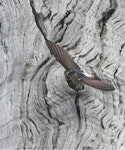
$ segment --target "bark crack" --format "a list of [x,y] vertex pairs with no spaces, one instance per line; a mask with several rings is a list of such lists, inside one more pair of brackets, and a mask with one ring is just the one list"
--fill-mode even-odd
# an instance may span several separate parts
[[100,38],[104,33],[105,31],[106,33],[106,24],[107,22],[112,16],[116,10],[117,8],[117,4],[116,0],[110,0],[110,8],[106,8],[108,9],[102,13],[102,17],[98,22],[100,28],[101,26]]
[[78,91],[76,94],[75,100],[75,104],[76,108],[79,121],[80,123],[81,117],[80,112],[79,99],[80,93]]
[[41,68],[50,60],[50,57],[47,57],[38,67],[33,75],[31,79],[31,83],[32,81]]

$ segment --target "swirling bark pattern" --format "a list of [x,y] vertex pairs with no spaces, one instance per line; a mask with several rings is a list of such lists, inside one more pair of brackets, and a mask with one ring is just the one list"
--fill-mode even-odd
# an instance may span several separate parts
[[90,72],[93,71],[104,80],[114,85],[116,90],[112,92],[105,92],[86,86],[84,91],[80,93],[76,93],[68,86],[64,76],[64,69],[53,57],[50,53],[45,43],[43,36],[37,27],[29,0],[1,0],[0,5],[0,71],[1,69],[0,78],[0,149],[86,149],[98,149],[102,150],[113,149],[125,149],[125,119],[124,115],[125,109],[125,69],[125,34],[125,5],[124,0],[77,0],[42,0],[34,0],[34,5],[36,9],[43,17],[43,22],[46,28],[48,39],[56,42],[66,49],[73,59],[77,62],[81,69],[85,69]]

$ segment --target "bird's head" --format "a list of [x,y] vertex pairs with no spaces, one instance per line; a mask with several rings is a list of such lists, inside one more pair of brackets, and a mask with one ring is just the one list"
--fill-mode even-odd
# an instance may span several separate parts
[[69,70],[65,72],[66,76],[70,78],[71,77],[73,77],[78,80],[84,79],[86,77],[80,70],[74,69],[69,69]]
[[84,89],[84,85],[83,84],[79,84],[79,82],[77,82],[83,78],[80,78],[84,76],[84,73],[82,76],[82,74],[79,70],[73,69],[69,69],[71,70],[67,70],[64,72],[65,76],[66,79],[69,86],[70,87],[76,91],[78,91],[76,92],[80,91]]

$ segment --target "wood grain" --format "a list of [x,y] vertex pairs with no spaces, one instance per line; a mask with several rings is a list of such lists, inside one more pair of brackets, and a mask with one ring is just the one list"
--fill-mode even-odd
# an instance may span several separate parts
[[83,149],[97,149],[101,150],[114,149],[125,149],[125,119],[124,117],[125,105],[124,101],[125,97],[125,41],[125,5],[124,1],[112,0],[104,1],[106,0],[63,0],[59,1],[55,0],[34,0],[35,9],[43,16],[43,22],[46,28],[48,38],[65,48],[69,54],[80,67],[90,72],[94,72],[108,83],[112,83],[116,89],[114,92],[102,92],[91,87],[85,86],[85,90],[79,93],[74,92],[68,85],[65,79],[64,73],[64,69],[54,58],[50,53],[46,45],[42,34],[36,25],[29,0],[1,0],[0,5],[0,71],[1,69],[0,78],[0,148],[3,149]]

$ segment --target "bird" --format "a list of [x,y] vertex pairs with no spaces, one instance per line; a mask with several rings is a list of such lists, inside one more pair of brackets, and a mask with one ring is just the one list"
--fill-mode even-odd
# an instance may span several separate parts
[[107,91],[112,91],[116,89],[112,86],[112,85],[105,82],[101,81],[101,79],[94,74],[90,76],[85,75],[82,71],[78,64],[74,62],[74,61],[64,49],[60,46],[54,42],[51,41],[45,38],[46,44],[52,54],[61,65],[66,69],[64,73],[68,84],[70,87],[76,91],[82,90],[84,89],[84,85],[88,85],[97,89]]
[[69,86],[69,87],[78,92],[84,89],[85,85],[87,85],[94,88],[105,91],[112,91],[116,89],[112,86],[113,85],[107,83],[103,81],[98,77],[97,78],[96,74],[89,75],[87,74],[83,71],[82,70],[76,62],[72,59],[68,53],[63,47],[56,43],[48,39],[46,34],[47,34],[46,28],[45,27],[43,23],[43,18],[42,18],[40,13],[37,13],[35,9],[34,10],[34,5],[32,0],[31,1],[31,3],[32,11],[34,15],[36,23],[37,26],[43,35],[47,46],[50,51],[50,52],[55,58],[65,69],[64,74],[67,82]]

